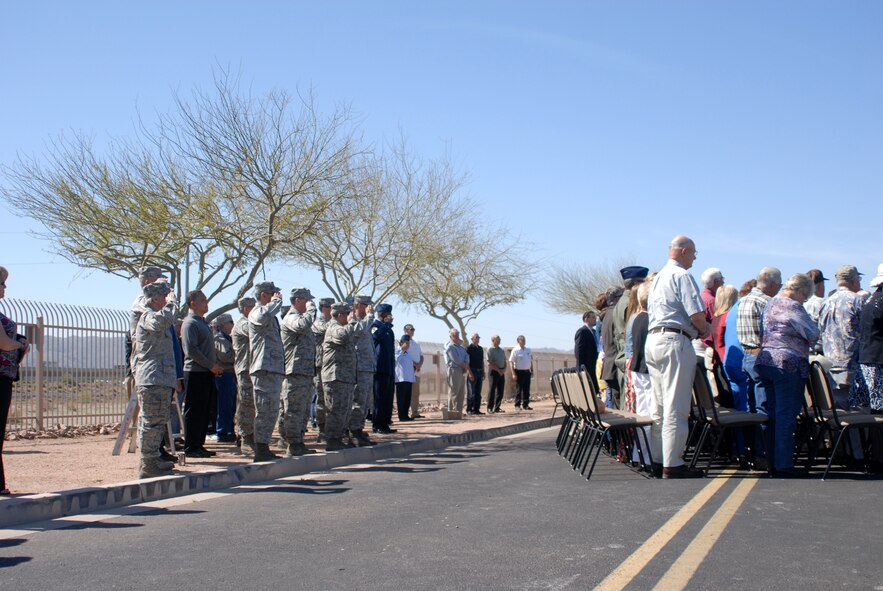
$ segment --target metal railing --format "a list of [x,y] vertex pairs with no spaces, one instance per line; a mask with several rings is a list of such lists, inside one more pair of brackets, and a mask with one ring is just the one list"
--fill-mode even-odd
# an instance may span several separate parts
[[[68,426],[83,426],[119,422],[129,399],[126,391],[125,338],[128,327],[128,311],[9,299],[1,299],[0,311],[17,323],[19,332],[27,336],[33,347],[21,367],[20,381],[15,384],[7,427],[8,431],[37,428],[42,429],[61,424]],[[439,343],[424,343],[423,348],[425,361],[421,375],[420,404],[442,406],[448,401],[443,349]],[[574,365],[573,355],[568,353],[533,352],[532,398],[550,396],[549,379],[555,370]],[[506,378],[506,400],[514,397],[513,379]],[[487,379],[483,388],[483,400],[487,400]]]
[[7,428],[12,430],[49,427],[60,423],[66,426],[81,426],[119,421],[128,399],[124,382],[126,374],[124,342],[128,326],[127,312],[123,311],[22,300],[4,299],[0,301],[0,311],[17,323],[19,332],[27,336],[32,346],[21,367],[20,380],[15,384]]

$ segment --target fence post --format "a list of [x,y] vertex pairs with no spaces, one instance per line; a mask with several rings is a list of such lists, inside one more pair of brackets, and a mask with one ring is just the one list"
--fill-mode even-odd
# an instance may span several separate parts
[[45,331],[45,324],[43,316],[38,316],[36,328],[36,349],[37,353],[36,374],[37,404],[36,415],[37,429],[41,431],[44,427],[43,421],[44,419],[44,356]]

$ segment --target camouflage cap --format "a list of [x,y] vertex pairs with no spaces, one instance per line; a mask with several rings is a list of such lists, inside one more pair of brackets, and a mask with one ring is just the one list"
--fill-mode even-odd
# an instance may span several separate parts
[[241,310],[247,307],[254,307],[256,303],[255,298],[251,297],[243,297],[238,300],[237,304],[239,309]]
[[351,310],[350,306],[344,302],[337,302],[332,305],[332,315],[336,316],[340,314],[350,314]]
[[164,297],[170,293],[171,289],[168,283],[164,282],[156,282],[146,285],[142,290],[145,297],[149,299],[152,299],[156,297]]
[[140,269],[139,274],[139,278],[145,279],[148,278],[158,279],[161,278],[166,279],[167,277],[160,268],[153,266],[148,266]]
[[369,295],[356,295],[355,298],[355,304],[371,305],[375,304],[374,303]]
[[320,307],[331,307],[335,302],[334,298],[320,298],[319,303]]
[[311,293],[309,289],[304,287],[296,287],[291,290],[290,294],[290,298],[293,299],[298,298],[310,300],[314,299],[314,297]]
[[254,292],[257,296],[262,293],[274,293],[279,292],[282,290],[275,285],[273,281],[265,281],[254,284]]
[[218,327],[222,326],[226,324],[230,324],[234,323],[232,316],[229,314],[225,313],[217,316],[212,322],[213,325]]

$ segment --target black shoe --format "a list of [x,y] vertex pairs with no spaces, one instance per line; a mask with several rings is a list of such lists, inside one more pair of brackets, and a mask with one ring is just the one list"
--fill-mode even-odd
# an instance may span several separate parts
[[474,412],[475,415],[484,415],[487,414],[479,410]]
[[523,410],[533,410],[533,408],[528,405],[524,405],[523,408]]
[[189,458],[208,458],[213,456],[215,454],[211,454],[205,450],[199,449],[198,448],[193,450],[189,450],[185,449],[184,454]]
[[426,418],[422,415],[418,414],[414,414],[411,416],[411,420],[422,418]]
[[178,463],[178,456],[169,453],[164,449],[160,449],[160,459],[166,461],[174,463]]
[[217,440],[220,443],[235,443],[237,440],[235,436],[229,435],[227,436],[219,436]]
[[469,415],[474,415],[475,413],[474,411],[470,410],[466,411],[466,414]]
[[663,467],[661,463],[657,463],[653,462],[648,471],[651,478],[656,478],[661,479],[663,476]]
[[506,411],[500,408],[497,408],[492,412],[497,413],[505,413]]
[[390,434],[395,433],[398,431],[396,429],[392,429],[388,427],[376,427],[372,429],[374,433],[385,434]]
[[700,478],[704,478],[705,474],[704,471],[690,468],[686,465],[681,465],[674,467],[664,467],[662,473],[662,479],[669,479]]
[[784,468],[782,469],[775,469],[772,473],[773,478],[795,479],[800,479],[805,478],[809,475],[806,471],[795,468]]
[[521,409],[521,405],[520,404],[516,404],[514,408],[517,409]]
[[401,422],[405,422],[412,421],[413,419],[409,417],[399,417],[399,421]]

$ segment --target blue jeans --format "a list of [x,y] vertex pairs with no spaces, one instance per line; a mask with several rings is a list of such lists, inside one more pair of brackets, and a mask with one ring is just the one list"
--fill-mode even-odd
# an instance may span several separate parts
[[747,378],[747,397],[748,411],[752,413],[769,414],[767,406],[767,395],[765,390],[765,386],[755,367],[757,355],[745,352],[743,362],[742,368]]
[[471,369],[474,376],[474,381],[467,381],[467,412],[479,412],[481,404],[481,394],[484,377],[484,369]]
[[216,432],[218,437],[230,439],[235,438],[234,425],[234,420],[237,396],[237,387],[235,373],[225,373],[215,377],[215,383],[217,391],[217,409]]
[[795,447],[794,436],[798,416],[802,409],[806,379],[795,373],[787,372],[779,368],[767,366],[756,366],[763,383],[766,395],[766,405],[769,421],[765,434],[768,465],[776,469],[794,469],[794,453]]

